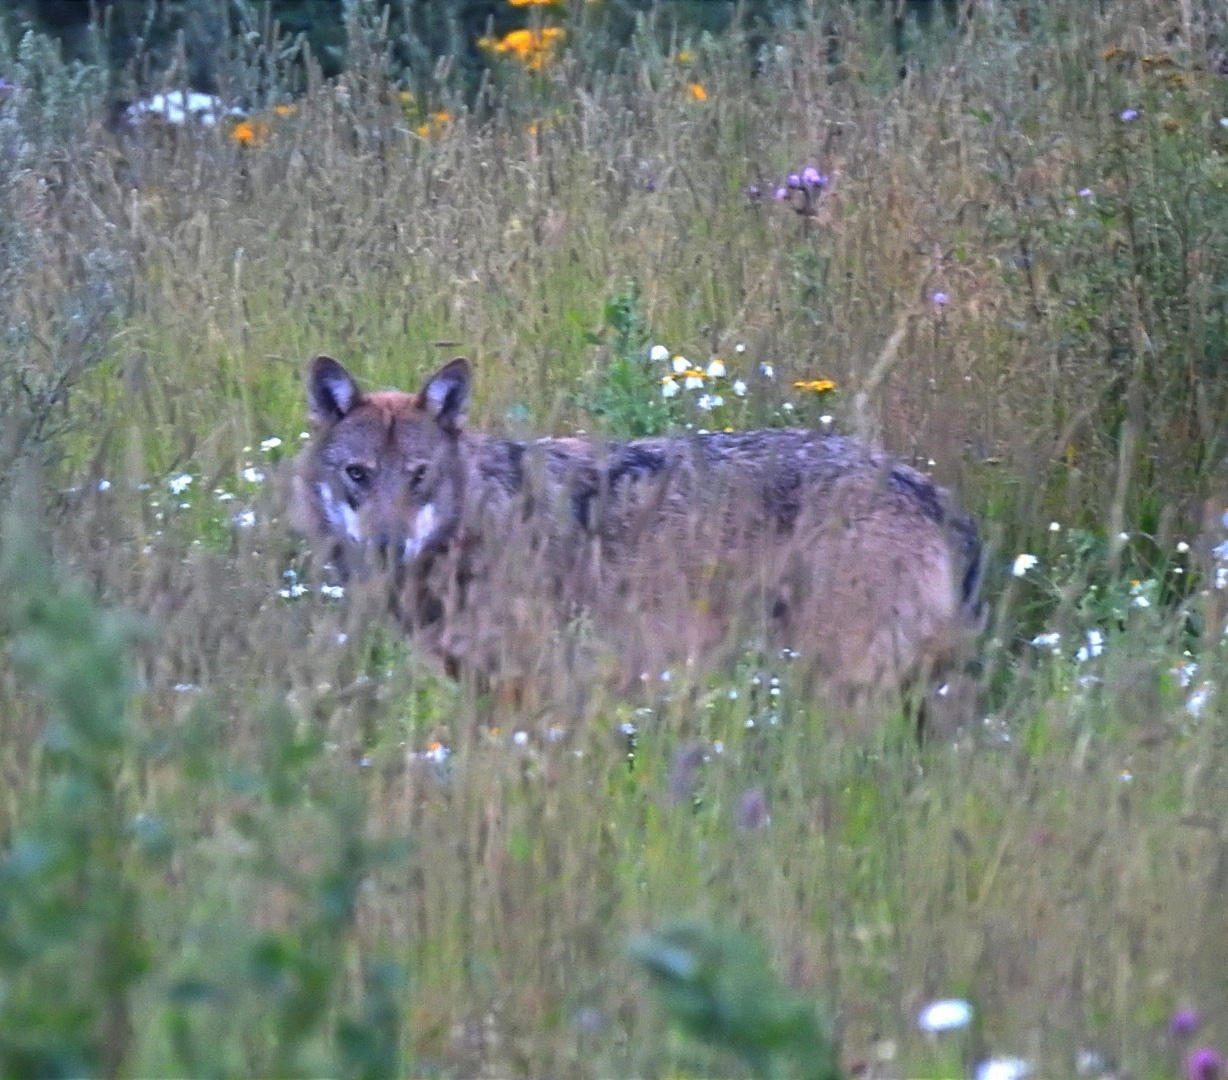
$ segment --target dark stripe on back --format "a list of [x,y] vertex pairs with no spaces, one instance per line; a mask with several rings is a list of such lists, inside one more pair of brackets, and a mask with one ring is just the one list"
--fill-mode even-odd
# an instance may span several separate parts
[[912,498],[920,507],[928,518],[938,524],[946,524],[948,516],[946,506],[938,489],[932,481],[913,470],[894,465],[889,472],[889,483],[893,489]]

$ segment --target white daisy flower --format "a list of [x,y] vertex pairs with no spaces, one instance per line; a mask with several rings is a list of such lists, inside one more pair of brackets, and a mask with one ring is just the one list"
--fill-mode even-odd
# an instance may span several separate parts
[[1029,571],[1038,565],[1039,561],[1038,557],[1029,553],[1022,553],[1017,555],[1013,563],[1012,570],[1013,576],[1022,577]]

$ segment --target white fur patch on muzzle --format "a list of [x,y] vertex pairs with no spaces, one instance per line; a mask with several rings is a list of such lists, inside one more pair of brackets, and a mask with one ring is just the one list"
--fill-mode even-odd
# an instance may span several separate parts
[[421,552],[438,527],[439,516],[433,505],[428,503],[417,510],[412,520],[409,534],[403,545],[403,560],[409,562],[416,558]]
[[356,543],[362,543],[365,539],[359,515],[346,501],[336,499],[329,485],[320,483],[317,487],[323,513],[330,524],[335,528],[342,530],[349,539]]

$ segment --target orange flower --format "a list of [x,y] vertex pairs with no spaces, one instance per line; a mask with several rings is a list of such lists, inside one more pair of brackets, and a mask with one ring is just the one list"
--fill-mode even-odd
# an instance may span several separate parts
[[265,122],[258,120],[244,120],[234,126],[231,132],[231,137],[239,144],[246,147],[253,147],[261,145],[268,140],[270,133],[269,125]]
[[527,69],[536,71],[541,69],[565,36],[565,31],[558,27],[546,27],[539,30],[524,28],[511,31],[498,40],[487,37],[479,39],[480,46],[497,55],[509,56],[524,64]]
[[418,135],[424,137],[434,134],[439,134],[444,128],[453,119],[450,113],[441,110],[430,114],[425,121],[417,126],[415,130]]
[[702,102],[708,100],[708,95],[705,88],[698,82],[689,84],[688,89],[691,96],[694,100]]
[[273,107],[273,111],[276,115],[284,117],[294,115],[298,110],[298,106],[294,104],[279,104]]
[[792,386],[796,389],[812,392],[818,394],[832,391],[836,389],[836,385],[832,380],[824,379],[808,380],[795,381]]

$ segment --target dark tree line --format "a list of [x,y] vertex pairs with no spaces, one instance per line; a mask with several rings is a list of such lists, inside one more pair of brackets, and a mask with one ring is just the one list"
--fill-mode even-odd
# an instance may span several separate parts
[[[275,22],[283,37],[302,36],[325,75],[336,75],[346,68],[346,12],[363,6],[337,0],[0,0],[0,8],[11,36],[30,26],[59,38],[67,59],[105,61],[113,72],[133,72],[138,92],[144,79],[157,80],[171,65],[181,40],[186,68],[179,73],[192,88],[209,91],[218,89],[218,45],[230,34],[268,31]],[[377,20],[387,7],[391,58],[396,69],[426,73],[440,56],[459,57],[463,68],[476,73],[486,60],[476,41],[485,34],[504,34],[531,19],[530,9],[502,0],[378,0],[366,6],[365,17]],[[605,0],[585,13],[616,47],[630,35],[638,16],[655,7],[662,31],[689,36],[703,31],[720,34],[735,26],[746,32],[752,47],[769,39],[773,31],[799,17],[801,0]],[[904,26],[910,21],[930,22],[937,12],[953,23],[959,0],[860,0],[875,5],[894,28],[902,46]],[[583,0],[559,0],[558,11]]]

